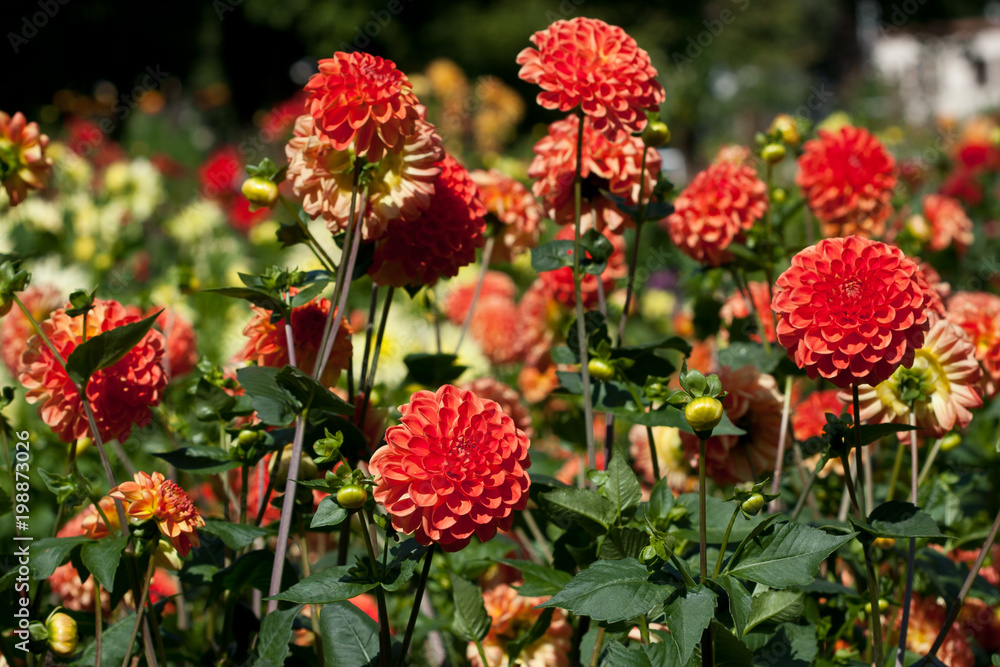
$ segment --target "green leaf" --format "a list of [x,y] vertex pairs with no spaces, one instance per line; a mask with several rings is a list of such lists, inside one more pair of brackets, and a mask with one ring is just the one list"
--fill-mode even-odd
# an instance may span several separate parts
[[[884,423],[879,423],[875,424],[865,424],[861,426],[859,432],[860,434],[861,446],[865,446],[888,435],[900,432],[919,430],[918,427],[912,427],[906,424]],[[847,445],[850,447],[856,447],[856,439],[851,435],[847,437]]]
[[[101,660],[101,665],[121,665],[126,659],[126,652],[130,644],[131,632],[132,628],[135,623],[135,612],[127,612],[125,616],[113,624],[104,628],[102,633]],[[96,655],[96,642],[91,642],[76,661],[72,663],[73,667],[92,667],[97,664]],[[142,651],[142,645],[139,640],[132,644],[132,655]]]
[[377,665],[380,649],[377,623],[355,605],[347,601],[336,602],[322,607],[320,629],[323,641],[325,663],[332,666],[345,667],[367,667]]
[[328,388],[299,369],[287,364],[275,377],[277,384],[291,395],[303,409],[309,409],[310,415],[317,414],[353,415],[355,410],[353,406],[331,392]]
[[791,623],[783,623],[778,627],[777,632],[770,636],[765,645],[754,652],[758,664],[763,663],[769,655],[773,661],[773,656],[782,656],[782,660],[777,664],[789,667],[807,667],[814,664],[819,652],[816,637],[816,628],[812,625],[799,625]]
[[79,536],[75,537],[53,538],[44,538],[31,542],[31,566],[33,570],[35,579],[47,579],[61,565],[69,559],[72,552],[76,547],[93,541],[90,537]]
[[637,507],[641,501],[641,488],[636,475],[627,461],[624,452],[616,448],[607,467],[607,481],[601,489],[603,495],[608,498],[615,507],[619,522],[623,516],[628,516],[629,511]]
[[861,530],[876,537],[909,538],[924,538],[943,537],[935,521],[930,515],[911,503],[900,501],[892,501],[882,504],[870,513],[867,524],[853,519],[852,523]]
[[226,287],[209,289],[203,291],[209,293],[214,293],[233,298],[245,300],[254,305],[265,309],[266,310],[279,313],[283,319],[287,314],[287,305],[268,291],[263,289],[251,287]]
[[779,589],[794,585],[806,586],[813,581],[822,561],[833,552],[856,537],[857,533],[835,536],[801,524],[782,522],[770,526],[743,547],[742,551],[736,553],[726,569],[729,574]]
[[[573,254],[574,240],[553,240],[531,249],[531,260],[532,268],[538,273],[555,270],[573,266]],[[591,275],[599,275],[603,273],[606,267],[606,260],[598,260],[587,258],[585,252],[580,263],[585,272]]]
[[412,538],[408,538],[400,544],[390,549],[390,559],[387,566],[383,572],[380,559],[377,569],[381,574],[380,581],[383,588],[390,593],[401,589],[407,585],[412,578],[420,560],[426,556],[428,548],[421,545]]
[[670,664],[684,665],[691,657],[696,646],[700,644],[703,632],[710,624],[714,616],[717,598],[715,593],[702,584],[689,590],[685,596],[677,598],[667,606],[665,623],[670,630],[670,634],[677,651],[675,658]]
[[94,336],[76,347],[70,354],[66,361],[66,369],[71,379],[79,386],[84,387],[95,372],[114,365],[128,354],[146,336],[162,310],[142,320],[114,328]]
[[659,528],[664,528],[669,522],[669,514],[675,503],[675,498],[667,479],[663,477],[655,483],[650,493],[647,508],[648,513],[650,517]]
[[633,618],[648,611],[665,600],[675,591],[673,586],[652,581],[645,567],[635,559],[629,558],[618,560],[598,560],[577,575],[558,593],[539,607],[560,607],[579,615],[588,616],[597,621],[617,622]]
[[437,387],[451,382],[460,377],[467,367],[456,365],[457,355],[453,354],[440,354],[416,353],[405,356],[404,362],[408,370],[408,381],[430,387]]
[[277,383],[277,375],[284,369],[256,366],[243,368],[237,370],[238,381],[250,398],[253,406],[259,417],[265,424],[277,426],[286,426],[291,422],[301,407],[291,394]]
[[523,649],[541,638],[549,628],[555,609],[550,608],[545,610],[535,621],[530,628],[515,639],[508,642],[507,647],[508,661],[507,665],[515,665],[518,657]]
[[351,574],[353,567],[345,565],[329,568],[305,578],[287,590],[265,599],[289,601],[294,603],[311,604],[326,604],[349,599],[373,589],[378,583],[367,579],[360,579]]
[[[730,518],[735,508],[732,504],[713,496],[707,496],[706,501],[707,518],[706,525],[706,536],[709,544],[721,544]],[[699,541],[699,498],[697,493],[686,493],[677,497],[675,503],[687,509],[687,513],[682,519],[675,522],[675,528],[669,532],[681,538],[695,542]],[[753,529],[765,521],[766,517],[762,513],[748,520],[737,518],[730,535],[730,544],[745,539]]]
[[[728,366],[732,368],[738,368],[748,365],[753,365],[763,373],[771,373],[786,356],[784,349],[779,346],[773,346],[770,352],[765,351],[763,345],[749,342],[735,342],[718,352],[718,366]],[[764,313],[765,317],[770,317],[769,313]]]
[[[683,410],[672,405],[666,404],[657,409],[646,412],[637,411],[631,403],[627,406],[598,406],[603,410],[632,423],[647,426],[668,426],[677,428],[685,432],[694,434],[687,422]],[[736,426],[724,412],[722,419],[713,431],[713,435],[744,435],[746,431]]]
[[346,519],[349,511],[337,504],[333,496],[327,496],[322,499],[310,524],[310,529],[338,525]]
[[579,522],[583,528],[592,534],[604,534],[615,521],[617,515],[615,506],[610,501],[593,490],[568,487],[558,489],[539,495],[548,513],[555,518],[568,518]]
[[753,602],[750,594],[739,580],[726,574],[719,576],[718,582],[728,595],[730,612],[736,627],[737,637],[741,637],[745,634],[750,617]]
[[744,631],[749,631],[762,623],[768,622],[777,623],[797,620],[802,616],[804,609],[804,595],[801,591],[781,590],[767,590],[752,597],[752,609]]
[[238,462],[232,460],[228,452],[218,447],[199,445],[195,445],[178,449],[152,454],[178,469],[207,475],[224,472],[240,466]]
[[250,545],[257,538],[266,536],[269,531],[264,528],[249,525],[237,524],[222,520],[207,519],[205,526],[201,527],[198,531],[219,537],[225,545],[234,550],[240,550]]
[[73,475],[62,475],[50,472],[42,468],[38,468],[39,473],[48,489],[55,495],[58,503],[73,507],[88,499],[88,488],[81,487],[80,480]]
[[497,560],[521,571],[524,582],[518,589],[519,595],[527,597],[546,596],[554,595],[563,589],[573,578],[571,574],[529,561],[502,558]]
[[323,291],[330,281],[323,279],[315,282],[306,287],[302,288],[292,299],[291,303],[293,308],[297,308],[310,302]]
[[128,536],[120,535],[115,537],[108,536],[98,541],[85,544],[81,549],[81,559],[84,565],[95,577],[100,585],[110,592],[114,592],[114,586],[115,574],[118,568],[122,552],[128,543]]
[[453,628],[458,636],[465,641],[472,641],[481,640],[488,634],[491,624],[491,618],[486,612],[481,591],[478,587],[460,576],[451,575],[451,579],[455,609],[455,617],[453,621]]
[[629,557],[638,559],[644,547],[648,545],[650,540],[649,536],[645,531],[635,528],[627,527],[623,528],[612,527],[603,541],[598,552],[598,558],[608,560],[615,560]]
[[272,667],[276,665],[283,665],[290,652],[289,643],[292,637],[292,625],[303,605],[300,604],[286,610],[276,610],[267,614],[262,621],[256,648],[257,656],[252,667]]
[[[212,577],[210,597],[221,594],[224,590],[236,595],[247,588],[254,588],[263,592],[268,591],[274,563],[274,551],[262,549],[249,552],[238,558],[229,566],[214,573]],[[297,578],[295,570],[286,562],[283,569],[281,587],[291,586]]]
[[712,625],[712,632],[715,662],[713,667],[753,667],[753,656],[748,647],[727,628],[717,621],[713,620]]

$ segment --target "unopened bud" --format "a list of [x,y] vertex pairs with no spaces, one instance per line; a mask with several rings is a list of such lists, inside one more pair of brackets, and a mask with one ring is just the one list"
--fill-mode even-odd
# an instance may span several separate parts
[[66,613],[58,612],[51,615],[46,622],[46,628],[48,632],[48,644],[53,653],[61,657],[67,657],[75,654],[78,643],[78,634],[76,621]]
[[721,421],[723,414],[723,405],[717,398],[704,396],[690,401],[685,407],[685,417],[689,425],[698,434],[711,432]]

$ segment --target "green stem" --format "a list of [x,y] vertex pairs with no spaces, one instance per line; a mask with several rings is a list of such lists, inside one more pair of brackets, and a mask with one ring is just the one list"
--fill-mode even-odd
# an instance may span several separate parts
[[814,468],[810,475],[799,496],[791,516],[791,521],[796,521],[804,506],[814,484],[818,476],[818,471]]
[[[765,211],[765,257],[764,268],[767,281],[767,286],[769,302],[773,304],[773,294],[774,272],[772,238],[771,211],[772,208],[770,200],[771,194],[772,170],[772,165],[768,163],[765,170],[767,192],[768,194],[768,205]],[[772,309],[771,314],[775,333],[777,330],[777,314]],[[762,337],[766,338],[762,330]]]
[[699,457],[698,461],[699,473],[699,534],[700,556],[700,575],[701,583],[705,583],[708,574],[707,555],[707,520],[706,499],[707,495],[706,480],[706,438],[699,436]]
[[917,484],[918,487],[922,485],[926,479],[935,460],[942,447],[943,438],[936,439],[920,472],[918,477]]
[[480,640],[478,637],[474,638],[476,647],[482,663],[483,667],[489,667],[489,663],[486,656],[484,649]]
[[334,274],[337,268],[336,264],[323,249],[317,240],[312,234],[308,227],[301,219],[298,213],[290,203],[284,196],[279,194],[279,199],[283,205],[289,212],[299,228],[303,233],[307,240],[306,244],[323,266],[328,273]]
[[655,441],[653,431],[651,426],[647,425],[645,426],[652,465],[654,484],[660,479],[660,474],[658,458],[658,452],[655,445]]
[[[130,638],[122,665],[122,667],[127,667],[137,635],[139,627],[142,622],[153,571],[155,564],[155,558],[151,555],[147,569],[145,586],[143,586],[140,600],[136,607],[136,619],[132,629]],[[100,600],[99,597],[95,600],[95,605],[100,609]]]
[[239,522],[241,525],[246,523],[247,515],[247,504],[249,480],[249,467],[245,462],[241,469],[241,488],[239,504]]
[[[324,667],[325,659],[323,648],[322,635],[320,628],[320,605],[310,604],[311,614],[311,624],[314,637],[314,648],[317,656],[319,667]],[[306,532],[303,520],[300,517],[298,522],[300,561],[300,565],[304,578],[310,577],[311,573],[308,545],[306,539]]]
[[[379,617],[380,665],[386,667],[391,666],[391,638],[389,634],[388,615],[384,591],[381,585],[375,587]],[[360,519],[363,538],[369,555],[371,566],[371,576],[377,580],[379,574],[375,571],[377,562],[369,529],[368,519],[363,508],[357,513]]]
[[[776,457],[776,464],[771,493],[778,494],[785,455],[785,443],[788,435],[788,431],[790,412],[790,404],[793,385],[793,375],[787,375],[785,382],[782,413],[782,419],[779,431],[778,449]],[[778,510],[779,499],[775,498],[770,505],[769,511],[774,512]]]
[[598,665],[599,657],[605,640],[606,630],[604,627],[599,627],[592,654],[590,662],[590,667],[597,667]]
[[[881,617],[878,611],[879,591],[877,574],[872,557],[870,540],[863,539],[862,544],[866,568],[866,575],[871,606],[873,611],[869,616],[869,623],[872,635],[873,657],[876,665],[883,665]],[[858,383],[853,383],[852,388],[856,462],[858,467],[858,486],[862,488],[854,496],[858,517],[862,521],[866,521],[867,517],[863,489],[864,480],[863,475],[862,447],[860,429],[860,405]],[[849,478],[849,471],[846,464],[848,456],[844,456],[845,478]]]
[[650,640],[648,620],[645,614],[641,614],[639,618],[640,642],[644,645],[649,645]]
[[419,610],[428,578],[435,548],[436,545],[432,544],[427,551],[420,577],[418,580],[417,589],[409,618],[403,639],[400,652],[399,667],[403,667],[417,619],[419,615]]
[[886,502],[892,501],[895,495],[896,488],[901,470],[904,450],[906,446],[904,442],[900,440],[894,460],[893,466],[890,478],[889,485],[886,497]]
[[719,554],[717,560],[713,573],[712,578],[717,577],[720,573],[723,560],[732,528],[737,517],[740,512],[741,508],[738,502],[736,508],[733,513],[729,522],[722,541]]
[[[896,662],[897,667],[903,667],[903,658],[905,654],[910,608],[912,598],[915,561],[916,539],[911,537],[908,544],[907,567],[898,648]],[[915,507],[917,503],[918,475],[918,456],[916,431],[909,431],[911,466],[911,502]],[[915,427],[916,416],[912,404],[909,416],[909,423],[911,427]]]

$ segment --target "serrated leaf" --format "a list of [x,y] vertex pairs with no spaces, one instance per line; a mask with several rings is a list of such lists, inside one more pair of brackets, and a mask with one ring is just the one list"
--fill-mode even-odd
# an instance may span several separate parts
[[33,541],[31,545],[31,566],[35,579],[47,579],[61,565],[69,559],[73,550],[79,546],[93,541],[90,537],[78,536],[77,537],[45,538]]
[[[116,622],[104,628],[102,633],[101,656],[100,665],[120,665],[128,657],[126,653],[131,643],[132,649],[131,656],[141,651],[141,642],[130,642],[132,628],[135,623],[135,612],[126,612],[125,616]],[[73,667],[92,667],[97,664],[96,647],[96,642],[91,642],[76,661],[72,663]]]
[[[888,435],[906,431],[919,430],[919,427],[912,427],[906,424],[886,423],[878,423],[874,424],[863,424],[860,428],[859,432],[860,434],[861,446],[865,446]],[[847,445],[850,447],[856,447],[856,438],[850,433],[847,438]]]
[[128,536],[120,535],[116,537],[107,536],[100,540],[83,545],[80,554],[83,564],[95,577],[100,585],[110,592],[114,592],[115,580],[115,575],[119,565],[122,553],[128,542]]
[[597,561],[575,576],[561,591],[539,606],[544,608],[559,607],[579,615],[588,616],[597,621],[617,622],[633,618],[648,611],[668,598],[676,589],[671,585],[653,581],[645,567],[635,559],[629,558],[613,561],[603,560]]
[[310,415],[323,414],[348,415],[354,416],[354,407],[333,393],[328,388],[299,369],[292,366],[287,365],[275,375],[275,382],[283,389],[291,395],[302,409],[309,409]]
[[378,664],[380,649],[377,623],[355,605],[347,601],[342,601],[326,605],[322,608],[320,628],[323,641],[325,664],[341,667],[373,667]]
[[539,495],[548,513],[555,518],[566,518],[576,520],[591,534],[603,534],[616,521],[616,508],[608,499],[589,489],[568,487],[558,489]]
[[598,558],[608,560],[615,560],[629,557],[638,559],[641,554],[643,548],[649,544],[649,536],[645,531],[635,528],[627,527],[623,528],[612,527],[603,541],[598,551]]
[[231,459],[228,452],[218,447],[195,445],[165,452],[153,453],[153,455],[163,460],[178,469],[203,474],[214,474],[224,472],[234,468],[239,467],[239,463]]
[[287,314],[287,305],[281,300],[266,290],[259,288],[247,286],[249,287],[228,287],[203,290],[204,292],[218,294],[233,298],[245,300],[254,305],[269,311],[275,312],[280,314],[283,319]]
[[212,519],[207,519],[205,525],[198,531],[219,537],[225,545],[234,550],[238,551],[250,545],[257,538],[266,536],[269,532],[267,529],[255,526],[231,523],[227,521]]
[[467,642],[482,640],[488,634],[491,624],[491,619],[485,608],[482,594],[478,587],[460,576],[451,575],[451,579],[455,612],[455,617],[453,621],[453,628],[458,636]]
[[326,569],[303,579],[289,589],[265,599],[280,600],[305,604],[326,604],[349,599],[373,589],[377,584],[369,579],[360,579],[351,574],[352,566],[345,565]]
[[750,631],[762,623],[768,622],[775,623],[797,620],[802,614],[804,610],[804,595],[801,591],[781,590],[767,590],[752,597],[752,607],[745,631]]
[[752,607],[752,599],[750,594],[739,580],[726,574],[722,574],[717,581],[726,592],[729,598],[729,605],[730,613],[733,618],[737,633],[737,637],[741,637],[745,634],[748,624]]
[[714,667],[753,667],[753,656],[748,647],[727,628],[717,621],[713,620],[712,625],[712,630],[714,653]]
[[696,647],[700,644],[703,632],[710,624],[714,616],[717,597],[715,593],[703,585],[688,590],[686,595],[677,598],[667,606],[665,621],[677,650],[676,661],[670,664],[684,665],[691,657]]
[[554,595],[564,588],[573,577],[569,573],[529,561],[502,558],[497,560],[521,571],[524,582],[519,588],[519,595],[527,597],[546,596]]
[[238,369],[237,374],[238,381],[251,401],[258,416],[265,424],[277,426],[287,426],[302,407],[290,393],[278,384],[277,377],[282,369],[258,366]]
[[852,520],[853,524],[863,531],[877,537],[908,538],[924,538],[943,537],[935,521],[930,515],[911,503],[900,501],[891,501],[882,504],[871,512],[867,522]]
[[410,582],[421,559],[426,556],[428,548],[421,545],[412,537],[389,549],[390,559],[383,573],[380,560],[377,569],[381,573],[380,578],[382,588],[389,592],[394,592],[403,588]]
[[293,308],[297,308],[310,302],[321,293],[325,289],[329,282],[328,280],[319,280],[301,289],[298,293],[293,296],[291,303]]
[[337,504],[333,496],[327,496],[322,499],[310,524],[310,528],[317,528],[338,525],[346,519],[348,515],[348,510]]
[[609,499],[615,508],[619,522],[623,516],[628,517],[631,510],[637,507],[641,501],[641,488],[637,476],[627,461],[624,453],[620,449],[616,449],[607,467],[607,481],[601,489],[603,495]]
[[283,665],[289,653],[289,643],[292,637],[292,625],[303,605],[299,604],[286,610],[273,610],[263,618],[258,638],[256,650],[257,656],[252,667],[271,667],[275,665]]
[[747,543],[730,561],[727,570],[728,574],[779,589],[794,585],[806,586],[813,581],[822,561],[833,552],[856,537],[857,533],[835,536],[801,524],[784,522],[772,525]]
[[76,347],[70,354],[66,361],[66,369],[69,376],[78,386],[85,386],[93,374],[117,363],[146,337],[162,310],[142,320],[113,328],[90,338]]

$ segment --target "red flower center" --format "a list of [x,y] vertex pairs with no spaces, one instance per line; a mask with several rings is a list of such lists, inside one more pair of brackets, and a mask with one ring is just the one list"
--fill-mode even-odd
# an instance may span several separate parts
[[861,296],[863,283],[858,277],[851,277],[845,281],[842,287],[842,295],[853,302]]

